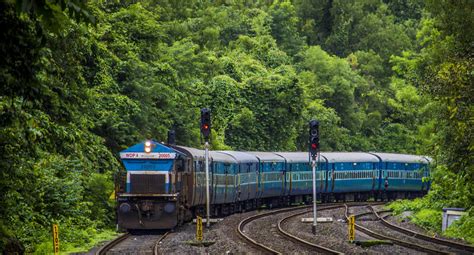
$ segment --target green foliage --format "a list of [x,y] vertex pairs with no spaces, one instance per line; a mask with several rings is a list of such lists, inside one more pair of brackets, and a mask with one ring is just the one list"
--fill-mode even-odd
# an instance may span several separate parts
[[[89,250],[103,242],[112,239],[118,235],[114,230],[108,229],[97,231],[96,226],[92,225],[88,226],[77,226],[71,225],[67,224],[59,224],[60,249],[62,253],[83,253]],[[39,244],[34,248],[35,254],[49,254],[53,249],[53,244],[51,238],[51,232],[46,232],[42,233],[33,233],[38,239],[35,241]]]
[[387,208],[392,209],[394,214],[401,216],[401,213],[409,211],[412,213],[408,217],[410,221],[424,228],[434,235],[441,235],[461,239],[474,244],[474,234],[473,230],[474,218],[472,214],[472,208],[468,210],[466,215],[459,220],[454,222],[445,232],[441,232],[442,222],[442,207],[454,207],[456,204],[440,203],[439,197],[433,197],[432,191],[426,198],[418,198],[414,200],[400,200],[390,203]]
[[470,208],[474,202],[473,191],[474,156],[473,134],[474,136],[473,121],[474,111],[472,100],[474,96],[472,71],[474,64],[471,54],[474,31],[472,25],[474,21],[471,11],[472,5],[466,1],[455,4],[448,1],[429,1],[426,8],[432,13],[422,21],[422,27],[418,30],[417,38],[422,50],[418,52],[408,52],[404,54],[404,58],[396,60],[400,63],[399,69],[408,72],[407,77],[412,79],[428,94],[434,99],[436,106],[434,116],[437,120],[434,130],[438,135],[432,139],[434,144],[432,152],[439,163],[434,175],[435,184],[433,190],[433,196],[439,197],[438,203],[454,204],[460,207]]
[[44,27],[58,33],[63,24],[70,22],[69,17],[75,20],[93,23],[95,22],[95,17],[90,14],[85,1],[77,0],[38,0],[8,0],[4,2],[15,2],[16,10],[19,13],[26,13],[38,17]]
[[405,211],[418,211],[425,207],[426,207],[426,205],[425,200],[418,198],[417,198],[413,200],[398,200],[389,204],[385,207],[392,210],[395,215],[399,215]]
[[[148,137],[165,142],[168,129],[175,129],[178,144],[200,147],[199,108],[210,107],[213,114],[212,149],[284,151],[307,150],[307,123],[311,118],[321,121],[321,145],[323,150],[363,150],[430,154],[438,164],[432,175],[432,190],[422,205],[435,210],[446,205],[472,207],[473,193],[472,71],[472,11],[467,2],[456,5],[449,1],[373,1],[309,0],[260,2],[238,1],[146,1],[135,2],[113,1],[1,1],[0,24],[4,29],[0,37],[0,178],[0,250],[4,249],[8,240],[19,239],[28,252],[49,250],[50,226],[52,222],[60,222],[66,247],[70,250],[88,249],[86,243],[95,243],[88,235],[100,236],[102,231],[109,237],[114,205],[109,196],[113,189],[112,175],[120,170],[117,152]],[[417,207],[419,223],[434,213]],[[466,219],[460,229],[472,223]]]
[[391,203],[387,207],[393,210],[395,215],[401,214],[406,211],[411,211],[412,213],[408,218],[414,223],[419,225],[427,230],[434,232],[441,232],[442,214],[441,208],[431,209],[426,209],[430,207],[430,206],[425,199],[418,198],[412,201],[408,200],[402,200]]
[[435,231],[439,232],[442,221],[442,212],[438,210],[428,209],[421,209],[421,210],[415,213],[411,218],[411,219],[414,223],[419,225],[430,231]]

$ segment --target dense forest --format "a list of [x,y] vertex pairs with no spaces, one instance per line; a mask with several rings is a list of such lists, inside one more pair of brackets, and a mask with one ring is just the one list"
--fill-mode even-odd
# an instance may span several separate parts
[[336,0],[254,1],[247,0],[195,1],[160,0],[156,1],[2,0],[0,6],[0,250],[21,249],[29,252],[50,251],[51,223],[60,223],[62,248],[70,251],[91,245],[114,230],[113,178],[121,168],[117,152],[147,138],[165,142],[168,129],[176,130],[177,144],[200,147],[199,108],[210,107],[213,114],[212,149],[276,151],[306,150],[308,119],[318,119],[321,123],[321,146],[323,151],[379,151],[430,155],[434,160],[431,193],[422,200],[404,203],[404,208],[421,212],[419,220],[431,218],[427,225],[435,230],[441,223],[440,209],[447,206],[467,208],[469,213],[447,233],[454,236],[464,236],[474,243],[474,81],[474,3],[470,0],[360,0],[356,1]]

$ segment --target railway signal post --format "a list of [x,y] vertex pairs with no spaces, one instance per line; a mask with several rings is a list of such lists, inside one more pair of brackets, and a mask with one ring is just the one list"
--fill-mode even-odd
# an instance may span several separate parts
[[316,161],[319,149],[319,122],[315,120],[311,120],[309,123],[309,140],[310,144],[309,149],[311,161],[313,182],[312,181],[313,189],[313,220],[312,233],[316,235],[317,213],[317,202],[316,179]]
[[201,111],[201,132],[205,141],[205,165],[206,187],[206,227],[210,227],[210,203],[209,180],[209,138],[211,131],[211,112],[210,110],[206,108],[202,108]]

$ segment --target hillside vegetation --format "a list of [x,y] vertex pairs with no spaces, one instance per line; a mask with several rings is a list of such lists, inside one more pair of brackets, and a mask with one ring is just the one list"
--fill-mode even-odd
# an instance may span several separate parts
[[0,4],[0,186],[0,251],[22,247],[28,252],[50,251],[51,223],[60,224],[62,250],[84,249],[111,234],[114,227],[114,201],[110,199],[115,174],[121,168],[117,155],[120,150],[148,138],[165,142],[168,129],[175,129],[178,144],[200,147],[199,108],[212,108],[213,120],[212,149],[276,151],[306,150],[308,119],[318,119],[321,123],[321,149],[325,151],[380,151],[430,155],[435,159],[432,190],[418,209],[427,208],[437,211],[444,206],[466,207],[470,213],[450,234],[474,236],[474,210],[474,131],[473,40],[474,19],[472,1],[423,0],[332,0],[250,1],[243,0],[201,1],[150,0],[138,1],[93,1],[69,0],[37,1],[2,0]]

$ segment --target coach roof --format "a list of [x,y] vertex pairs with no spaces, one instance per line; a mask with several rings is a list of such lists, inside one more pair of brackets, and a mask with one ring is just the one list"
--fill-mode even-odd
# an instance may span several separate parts
[[257,157],[251,154],[243,152],[237,151],[217,151],[231,156],[238,162],[236,163],[258,163],[258,161]]
[[404,154],[390,153],[370,153],[377,156],[384,162],[406,163],[420,163],[427,164],[430,162],[425,157],[421,156]]
[[[310,160],[309,153],[307,152],[276,152],[275,154],[282,156],[286,161],[288,163],[303,163],[308,162],[309,164]],[[326,162],[326,158],[322,156],[320,158],[321,162],[325,163]]]
[[203,160],[205,156],[205,151],[203,150],[198,149],[189,147],[181,146],[174,146],[175,149],[182,151],[191,155],[194,159]]
[[217,151],[210,151],[210,156],[212,160],[213,161],[229,163],[237,163],[236,159],[230,155]]
[[328,159],[328,163],[345,162],[379,162],[380,160],[375,156],[371,154],[362,152],[321,152],[321,155]]
[[256,152],[252,151],[250,152],[245,152],[247,153],[255,156],[262,162],[266,162],[270,161],[273,162],[284,162],[285,160],[284,158],[272,152]]

